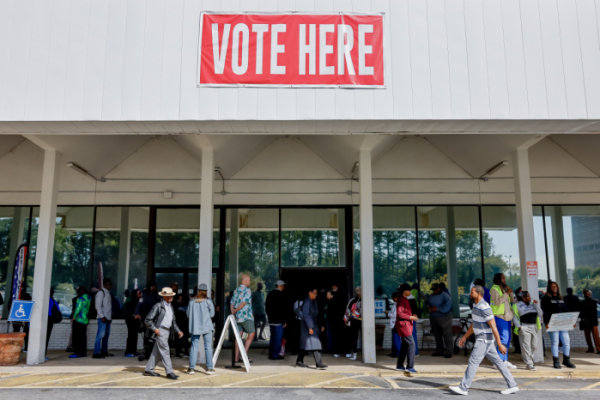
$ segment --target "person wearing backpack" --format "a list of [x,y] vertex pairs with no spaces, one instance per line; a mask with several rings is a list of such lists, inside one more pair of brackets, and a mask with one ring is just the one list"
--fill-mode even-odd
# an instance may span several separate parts
[[297,308],[296,313],[301,319],[300,349],[298,353],[296,364],[297,367],[308,367],[304,362],[304,355],[309,352],[312,352],[315,360],[317,369],[325,369],[328,367],[323,362],[320,353],[322,349],[321,342],[319,338],[319,332],[323,331],[325,327],[319,327],[318,320],[318,306],[316,300],[318,292],[316,288],[309,291],[301,306]]
[[77,295],[72,320],[73,338],[72,349],[74,353],[68,358],[76,358],[87,357],[87,328],[89,321],[89,315],[92,297],[88,295],[85,287],[79,287],[77,290]]
[[114,356],[114,354],[108,353],[108,340],[110,335],[110,331],[112,319],[112,297],[109,290],[112,288],[112,281],[108,278],[104,278],[103,283],[103,288],[96,293],[95,298],[95,308],[97,312],[97,316],[98,328],[94,348],[93,358],[98,359],[102,359],[106,357]]

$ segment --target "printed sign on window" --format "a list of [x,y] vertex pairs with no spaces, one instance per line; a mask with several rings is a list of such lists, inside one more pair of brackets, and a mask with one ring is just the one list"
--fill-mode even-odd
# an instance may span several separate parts
[[384,88],[384,74],[383,14],[351,14],[259,13],[217,13],[203,12],[201,16],[198,86],[237,86],[312,87],[327,87]]
[[538,277],[538,263],[535,261],[528,261],[526,265],[527,265],[527,276],[530,277]]

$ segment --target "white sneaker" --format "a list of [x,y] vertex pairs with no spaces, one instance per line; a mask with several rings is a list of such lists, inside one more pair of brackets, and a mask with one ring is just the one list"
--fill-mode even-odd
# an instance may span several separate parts
[[352,353],[348,353],[347,355],[346,353],[346,358],[350,358],[354,355]]
[[504,362],[507,367],[507,368],[512,369],[517,369],[517,366],[516,366],[508,361],[506,361]]
[[191,375],[195,374],[195,370],[191,368],[190,367],[187,371],[187,374]]
[[340,356],[340,354],[334,354],[335,359],[336,358],[339,358]]
[[449,389],[453,392],[460,395],[468,395],[468,391],[466,391],[462,390],[459,386],[449,386]]
[[534,366],[536,365],[529,366],[529,364],[526,368],[526,370],[533,371],[537,371],[536,367]]
[[355,361],[357,358],[357,353],[353,353],[352,358],[351,356],[350,360]]
[[515,386],[515,387],[504,390],[500,392],[501,394],[506,395],[515,393],[519,391],[519,390],[518,386]]

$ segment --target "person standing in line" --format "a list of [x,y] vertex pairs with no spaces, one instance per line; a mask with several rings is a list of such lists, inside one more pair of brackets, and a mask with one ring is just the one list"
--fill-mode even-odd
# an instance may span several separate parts
[[[412,311],[420,320],[421,316],[421,311],[418,305],[417,299],[413,296],[413,292],[411,289],[411,293],[407,298],[409,301],[411,308]],[[415,348],[415,357],[419,356],[418,342],[417,333],[417,321],[413,321],[413,330],[412,335],[414,340]]]
[[[58,303],[53,298],[55,290],[56,289],[52,288],[50,290],[49,306],[47,326],[46,341],[45,353],[47,353],[49,342],[55,321],[55,318],[59,318],[62,319],[62,317]],[[48,359],[46,356],[46,362]],[[59,322],[61,321],[56,321]]]
[[397,309],[398,299],[401,293],[397,291],[392,293],[392,300],[393,302],[389,311],[388,312],[388,316],[390,320],[390,328],[392,332],[392,351],[389,356],[393,358],[398,358],[400,347],[401,349],[401,339],[396,329],[396,315]]
[[[580,329],[584,331],[585,336],[588,347],[587,353],[594,353],[594,343],[595,343],[597,354],[600,354],[600,338],[598,328],[598,320],[597,311],[598,301],[592,298],[592,292],[588,289],[584,289],[583,293],[584,295],[584,300],[579,304],[580,316]],[[593,336],[593,342],[591,341]]]
[[324,310],[324,316],[323,316],[326,338],[326,352],[333,352],[333,335],[331,319],[331,315],[329,312],[330,309],[333,308],[333,296],[334,298],[333,292],[330,290],[326,292],[327,301]]
[[328,306],[327,318],[331,327],[332,343],[331,353],[334,353],[334,357],[338,358],[342,355],[348,353],[348,341],[344,338],[347,334],[348,330],[344,320],[346,309],[346,297],[341,293],[336,285],[332,285],[331,292],[333,296]]
[[[496,273],[493,279],[494,284],[490,291],[490,297],[491,301],[490,305],[495,319],[495,323],[504,347],[509,348],[511,337],[511,322],[514,316],[511,308],[511,304],[513,301],[513,292],[511,288],[506,285],[506,279],[503,273]],[[508,361],[508,352],[504,353],[499,352],[500,346],[498,346],[498,354],[509,369],[516,369],[517,367]]]
[[138,289],[134,289],[130,294],[129,301],[124,306],[125,312],[124,316],[128,332],[125,353],[125,357],[134,357],[140,355],[137,351],[138,336],[140,329],[140,324],[139,320],[135,318],[135,311],[142,295],[141,291]]
[[348,340],[349,353],[345,356],[353,361],[357,359],[358,340],[362,322],[362,309],[361,288],[359,285],[355,290],[356,296],[349,301],[346,307],[346,319],[349,323]]
[[316,301],[318,289],[314,288],[308,292],[307,296],[304,300],[301,307],[298,312],[301,316],[301,324],[300,347],[296,362],[296,367],[309,367],[304,362],[304,355],[312,351],[314,357],[317,369],[325,369],[328,367],[323,362],[320,353],[322,349],[321,342],[319,338],[319,332],[324,330],[324,327],[319,327],[318,322],[318,305]]
[[269,353],[268,358],[271,360],[281,360],[285,358],[280,355],[282,342],[284,334],[284,330],[287,325],[287,320],[288,314],[287,307],[289,306],[286,295],[283,291],[285,287],[285,282],[279,280],[275,282],[276,288],[267,295],[266,302],[266,313],[268,318],[270,329],[270,334]]
[[537,300],[532,301],[528,291],[522,291],[517,301],[513,306],[513,312],[514,316],[513,321],[515,326],[513,334],[517,335],[521,344],[521,352],[523,360],[527,365],[526,370],[536,371],[533,355],[537,347],[538,339],[538,331],[542,329],[539,317],[543,317],[543,312],[540,307]]
[[580,308],[580,301],[579,297],[573,294],[573,290],[570,286],[568,289],[567,287],[567,294],[568,295],[564,296],[564,301],[567,307],[570,311],[571,312],[576,312],[580,311],[579,306]]
[[188,309],[190,300],[188,295],[178,294],[176,296],[178,309],[173,307],[175,311],[175,316],[177,324],[183,333],[183,337],[175,339],[175,350],[176,358],[180,359],[184,357],[189,357],[189,344],[190,335],[188,327],[189,325],[189,320],[187,314],[187,309]]
[[69,317],[71,326],[70,333],[69,341],[66,350],[66,352],[73,352],[73,325],[74,313],[76,308],[76,304],[79,297],[77,290],[80,288],[76,289],[76,294],[77,295],[72,298],[72,304],[71,313]]
[[[245,348],[247,355],[255,334],[254,319],[252,313],[252,294],[249,287],[250,283],[250,277],[244,274],[241,278],[241,285],[235,290],[231,300],[230,309],[232,315],[235,315],[238,328],[240,335],[244,332],[248,334],[245,343]],[[238,345],[236,340],[234,340],[235,346],[235,362],[240,362]],[[252,359],[248,358],[248,360],[251,364]]]
[[[154,305],[160,301],[160,297],[157,293],[157,285],[154,281],[150,281],[146,286],[140,299],[136,307],[135,312],[134,318],[141,321],[145,321],[146,317]],[[152,351],[153,345],[148,336],[144,334],[143,344],[144,350],[144,357],[147,359]],[[147,333],[146,329],[144,333]]]
[[265,295],[263,291],[263,286],[262,282],[258,282],[256,286],[257,287],[256,291],[252,292],[252,299],[251,297],[253,315],[254,319],[255,331],[257,334],[257,340],[267,340],[264,337],[264,332],[266,325],[267,321],[267,317],[265,309]]
[[198,291],[195,297],[191,299],[186,312],[188,319],[188,327],[191,338],[191,348],[189,362],[188,374],[194,374],[198,352],[200,336],[202,336],[204,345],[206,360],[206,374],[210,375],[215,373],[213,362],[213,357],[212,344],[214,327],[211,321],[215,314],[215,308],[212,300],[208,298],[208,286],[203,283],[198,286]]
[[453,349],[452,324],[453,324],[452,305],[452,300],[449,295],[445,292],[439,284],[435,283],[431,286],[432,293],[426,300],[428,307],[431,326],[434,333],[436,344],[436,350],[431,356],[443,356],[446,358],[451,358]]
[[169,339],[174,338],[176,333],[180,339],[183,335],[176,322],[173,308],[171,304],[175,295],[174,291],[169,287],[165,287],[158,295],[162,297],[162,300],[153,306],[144,321],[148,331],[147,336],[154,341],[154,346],[143,374],[145,376],[157,377],[161,375],[153,371],[161,359],[163,363],[166,373],[167,378],[175,380],[180,376],[175,375],[172,366],[170,356]]
[[[407,284],[402,284],[399,289],[400,295],[397,302],[396,309],[396,330],[401,339],[401,344],[397,363],[396,370],[401,371],[406,371],[412,373],[418,373],[414,368],[415,348],[415,343],[412,335],[413,329],[413,322],[419,319],[412,311],[408,297],[411,293],[411,286]],[[404,364],[405,358],[407,363],[405,368]]]
[[102,359],[108,356],[115,356],[108,352],[108,342],[110,334],[112,318],[112,298],[109,290],[112,288],[112,281],[108,278],[104,278],[103,283],[103,288],[96,293],[95,298],[95,306],[97,313],[97,317],[98,327],[95,341],[93,357],[91,358]]
[[[471,290],[470,297],[473,302],[472,318],[473,322],[466,332],[459,341],[459,346],[463,348],[470,335],[475,333],[475,343],[470,356],[467,369],[463,378],[459,386],[450,386],[449,389],[456,394],[467,395],[478,368],[484,357],[493,363],[500,371],[509,388],[499,393],[504,394],[510,394],[518,392],[519,388],[505,362],[499,357],[498,352],[505,354],[509,351],[502,342],[500,335],[496,326],[495,319],[491,307],[483,298],[485,292],[483,287],[479,285],[475,285]],[[497,350],[494,344],[494,337],[499,346]]]
[[[544,324],[548,330],[550,320],[553,314],[565,313],[570,312],[560,292],[560,289],[557,283],[553,281],[549,281],[546,294],[542,300],[541,306],[544,313]],[[562,369],[559,360],[559,341],[562,342],[563,348],[563,364],[568,368],[575,368],[575,365],[570,362],[570,340],[569,331],[565,330],[560,331],[554,331],[548,332],[551,342],[551,350],[555,369]]]
[[73,316],[72,324],[73,328],[73,353],[69,358],[76,358],[87,357],[87,327],[89,323],[88,317],[91,305],[91,296],[88,295],[85,287],[79,287],[77,290],[77,294]]

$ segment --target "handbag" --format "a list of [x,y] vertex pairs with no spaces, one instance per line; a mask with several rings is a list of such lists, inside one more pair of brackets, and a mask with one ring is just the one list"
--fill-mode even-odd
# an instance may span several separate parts
[[55,324],[62,322],[63,318],[62,314],[59,309],[55,302],[52,308],[51,313],[52,322]]

